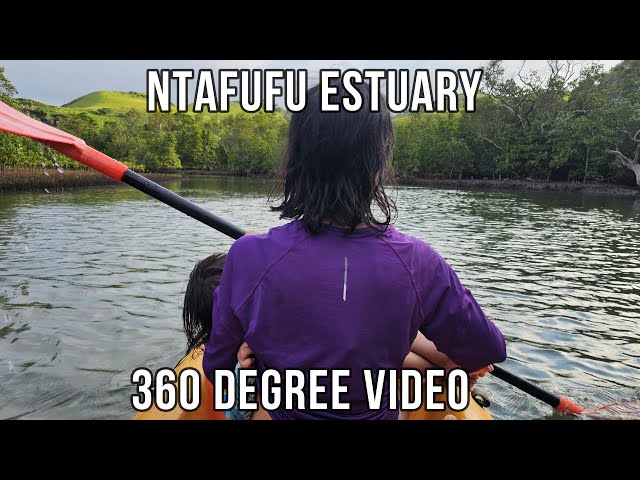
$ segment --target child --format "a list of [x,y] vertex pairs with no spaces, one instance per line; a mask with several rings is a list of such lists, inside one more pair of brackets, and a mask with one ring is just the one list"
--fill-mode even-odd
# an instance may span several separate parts
[[[469,290],[462,285],[455,272],[434,249],[421,240],[402,233],[390,225],[396,208],[384,191],[384,180],[388,175],[393,143],[391,116],[382,98],[377,113],[368,110],[327,112],[320,111],[320,93],[318,85],[309,91],[305,110],[291,114],[288,149],[284,159],[282,201],[272,209],[291,221],[264,234],[241,237],[230,248],[220,283],[214,294],[213,327],[205,347],[203,369],[210,381],[216,369],[234,369],[239,348],[245,340],[255,353],[257,369],[349,369],[353,371],[400,369],[419,330],[459,366],[471,372],[506,359],[505,339],[496,326],[487,318]],[[272,410],[273,419],[397,419],[398,413],[389,407],[389,391],[384,391],[381,410],[369,410],[363,376],[357,373],[341,384],[349,389],[340,399],[351,404],[350,411],[312,410],[300,408]],[[330,103],[339,104],[350,95],[339,83]],[[370,90],[367,84],[357,85],[366,105],[370,105]],[[331,389],[328,384],[322,402],[331,400]],[[383,214],[380,220],[373,214],[375,206]],[[303,388],[304,398],[309,398],[307,387]]]
[[212,295],[220,280],[227,254],[214,254],[196,263],[190,274],[184,295],[182,318],[183,318],[183,329],[187,339],[186,355],[197,347],[203,347],[207,340],[211,329],[212,315]]
[[[190,274],[184,296],[183,311],[183,327],[187,340],[186,355],[198,348],[203,348],[207,341],[211,329],[213,292],[218,285],[222,275],[226,254],[214,254],[197,263]],[[237,420],[247,420],[251,418],[251,412],[243,411],[234,408],[225,412],[225,418]]]

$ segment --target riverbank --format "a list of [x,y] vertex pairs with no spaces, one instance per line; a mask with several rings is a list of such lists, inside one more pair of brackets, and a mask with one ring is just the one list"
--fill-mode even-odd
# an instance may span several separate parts
[[[61,191],[67,189],[72,189],[119,185],[119,183],[98,172],[90,170],[73,170],[69,169],[60,171],[53,168],[26,168],[24,169],[7,169],[0,172],[0,193],[43,190],[47,192]],[[161,183],[177,176],[161,173],[151,173],[144,176],[155,182]]]
[[626,185],[604,183],[550,182],[531,180],[520,180],[504,179],[500,180],[482,179],[436,179],[414,178],[397,178],[398,185],[409,186],[417,186],[431,188],[468,189],[483,190],[518,191],[574,192],[629,197],[640,197],[640,188]]
[[[418,186],[428,188],[517,191],[573,192],[577,192],[624,197],[640,197],[640,189],[634,186],[604,183],[552,182],[506,179],[497,180],[485,179],[432,179],[405,177],[399,177],[396,182],[402,186]],[[55,169],[27,168],[23,169],[4,170],[0,172],[0,193],[5,192],[45,190],[50,192],[69,189],[119,185],[118,183],[98,172],[86,170],[67,170],[62,173]],[[154,182],[161,183],[183,176],[240,176],[232,172],[201,170],[167,170],[162,172],[142,174]],[[263,178],[272,178],[274,175],[261,175],[252,177]]]

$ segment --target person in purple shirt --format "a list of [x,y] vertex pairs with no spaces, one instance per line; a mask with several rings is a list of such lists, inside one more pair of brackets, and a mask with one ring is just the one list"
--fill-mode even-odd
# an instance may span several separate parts
[[[318,85],[308,91],[306,109],[292,114],[289,130],[289,141],[283,164],[283,195],[272,209],[291,221],[260,235],[248,235],[237,240],[229,250],[220,282],[214,293],[211,331],[205,346],[203,369],[210,382],[216,370],[234,370],[239,347],[246,341],[255,355],[258,373],[273,369],[284,374],[285,370],[349,369],[350,375],[340,383],[348,388],[339,398],[350,405],[350,409],[311,409],[309,403],[270,411],[272,419],[398,419],[398,409],[391,409],[389,389],[384,390],[380,409],[369,408],[363,370],[400,369],[418,332],[422,332],[441,352],[470,373],[507,358],[504,336],[487,316],[444,258],[423,240],[401,233],[391,225],[396,205],[385,193],[383,180],[389,173],[394,137],[391,116],[382,98],[378,113],[367,110],[322,112]],[[339,103],[350,95],[339,83],[331,103]],[[366,84],[357,85],[366,105],[370,105],[370,87]],[[333,397],[328,380],[318,401],[327,402]],[[311,394],[305,382],[305,399]],[[376,218],[375,207],[383,217]]]
[[[190,274],[184,294],[182,317],[183,321],[183,328],[186,338],[186,355],[197,355],[199,351],[203,351],[208,340],[212,325],[213,293],[218,286],[223,272],[226,254],[222,253],[215,253],[197,262]],[[417,370],[424,373],[426,369],[441,368],[448,370],[460,367],[438,349],[419,331],[403,364],[403,369]],[[271,419],[269,415],[264,409],[252,410],[239,408],[239,393],[236,389],[236,396],[233,408],[223,411],[227,419],[240,420]],[[248,344],[244,342],[238,350],[236,372],[241,368],[250,369],[254,364],[255,356]],[[469,386],[473,387],[485,374],[492,371],[493,367],[489,365],[483,369],[469,374]],[[456,419],[454,415],[448,415],[443,419]],[[250,384],[255,384],[255,378],[250,377]],[[472,396],[476,397],[480,392],[472,391]],[[401,410],[399,418],[403,417],[405,412]],[[235,385],[239,384],[238,377]]]

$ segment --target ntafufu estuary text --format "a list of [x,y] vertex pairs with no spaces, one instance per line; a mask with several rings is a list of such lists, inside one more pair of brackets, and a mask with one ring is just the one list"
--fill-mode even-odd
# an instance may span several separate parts
[[[171,112],[174,107],[180,112],[188,112],[191,103],[194,112],[228,112],[232,101],[237,101],[242,109],[247,112],[265,111],[273,112],[280,97],[284,108],[292,112],[302,111],[306,105],[309,80],[307,70],[301,69],[221,69],[216,72],[210,69],[198,70],[197,75],[194,69],[149,69],[147,73],[147,111]],[[357,111],[364,108],[379,112],[380,92],[384,95],[389,109],[394,113],[423,111],[432,112],[458,111],[460,107],[469,112],[475,111],[476,97],[482,76],[482,69],[460,70],[437,69],[432,72],[426,69],[416,69],[411,76],[408,69],[385,69],[355,70],[324,69],[319,72],[321,111]],[[371,88],[370,102],[366,106],[362,96],[355,86],[368,81]],[[336,82],[341,82],[349,95],[339,99],[333,98],[337,92]],[[178,103],[175,107],[171,102],[173,88]]]

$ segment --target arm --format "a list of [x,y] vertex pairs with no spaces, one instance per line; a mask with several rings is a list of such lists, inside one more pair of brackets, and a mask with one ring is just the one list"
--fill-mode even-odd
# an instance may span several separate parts
[[234,246],[232,246],[228,253],[220,283],[213,293],[212,329],[205,347],[203,359],[203,369],[206,377],[211,381],[213,380],[213,371],[217,369],[233,370],[236,364],[236,358],[238,350],[244,340],[245,333],[232,306],[232,286],[237,276],[234,272],[235,263]]
[[[411,347],[411,350],[404,361],[403,368],[410,368],[422,370],[436,366],[443,368],[448,371],[460,367],[443,353],[438,351],[434,343],[429,340],[419,331]],[[469,373],[469,384],[472,388],[478,381],[482,377],[488,372],[493,372],[493,365],[488,365],[482,369]]]
[[411,352],[420,356],[432,363],[448,370],[458,366],[446,355],[438,350],[433,342],[429,340],[419,331],[411,347]]
[[424,316],[420,331],[435,344],[437,350],[448,356],[453,362],[469,372],[474,372],[494,363],[500,363],[506,359],[506,346],[504,337],[498,328],[484,313],[469,290],[462,285],[456,273],[440,255],[428,247],[423,264],[417,273],[417,279],[420,290],[422,311]]

